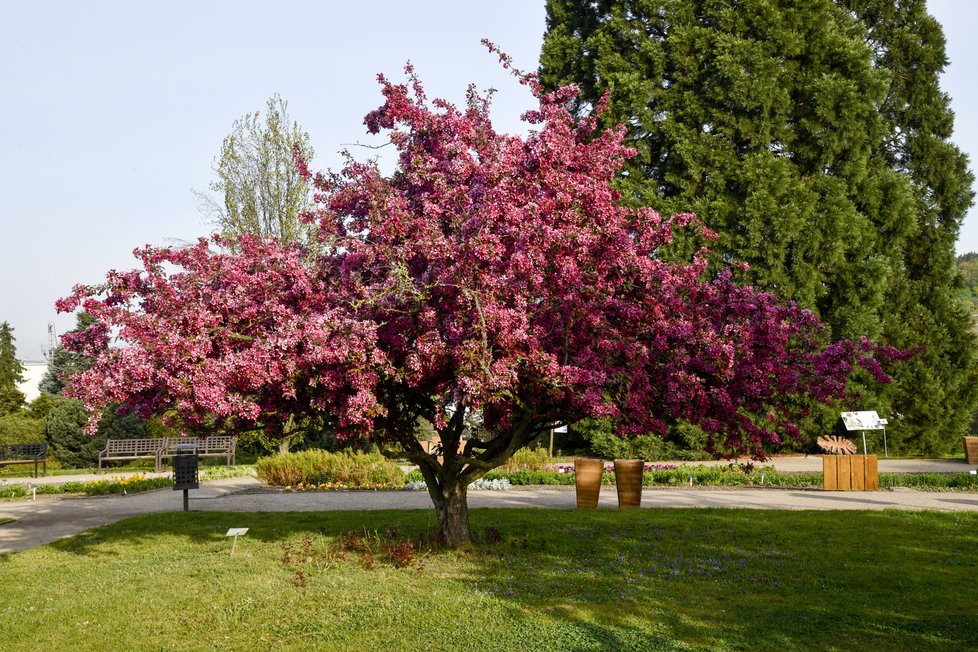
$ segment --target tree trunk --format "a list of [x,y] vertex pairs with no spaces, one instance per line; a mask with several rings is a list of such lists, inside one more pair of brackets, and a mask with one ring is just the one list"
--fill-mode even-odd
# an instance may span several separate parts
[[429,493],[432,498],[438,519],[440,533],[443,544],[449,547],[457,547],[469,542],[470,538],[469,520],[467,503],[466,486],[456,482],[449,482],[439,487],[429,485]]
[[280,455],[288,454],[290,449],[290,442],[288,438],[284,438],[279,440],[278,445],[278,449]]

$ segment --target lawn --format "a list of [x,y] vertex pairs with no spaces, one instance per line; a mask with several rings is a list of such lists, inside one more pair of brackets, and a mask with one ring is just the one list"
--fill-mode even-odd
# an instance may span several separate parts
[[[4,650],[72,649],[76,650],[137,649],[503,650],[812,649],[978,649],[978,513],[806,512],[701,509],[564,511],[507,509],[472,511],[477,544],[461,551],[440,550],[418,540],[434,522],[431,510],[357,513],[175,513],[137,517],[48,546],[0,557],[2,644]],[[231,527],[250,527],[232,558],[225,531]]]

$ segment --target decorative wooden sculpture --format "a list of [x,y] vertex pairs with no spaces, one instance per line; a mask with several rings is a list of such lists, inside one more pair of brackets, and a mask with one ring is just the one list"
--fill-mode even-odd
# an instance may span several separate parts
[[856,453],[857,449],[855,445],[851,440],[837,436],[831,435],[817,438],[817,444],[826,452],[836,455],[852,455]]

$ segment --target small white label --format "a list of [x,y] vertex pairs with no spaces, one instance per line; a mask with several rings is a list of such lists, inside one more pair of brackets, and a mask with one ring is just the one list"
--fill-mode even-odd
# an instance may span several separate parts
[[226,536],[230,537],[231,536],[235,536],[244,535],[248,532],[249,528],[232,528],[227,531]]

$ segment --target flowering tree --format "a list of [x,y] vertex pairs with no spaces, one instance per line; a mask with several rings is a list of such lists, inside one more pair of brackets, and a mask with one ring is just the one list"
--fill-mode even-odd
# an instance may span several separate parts
[[[395,174],[386,177],[373,165],[351,161],[340,173],[312,175],[300,158],[299,170],[314,182],[320,207],[314,215],[321,243],[315,265],[304,264],[300,250],[246,236],[235,253],[213,252],[205,240],[186,250],[148,248],[138,252],[144,270],[109,274],[105,285],[78,288],[58,309],[85,308],[98,322],[64,344],[98,360],[75,380],[73,392],[93,407],[116,401],[142,412],[173,407],[192,424],[211,418],[263,423],[272,433],[292,416],[332,411],[342,431],[371,437],[392,454],[403,455],[419,466],[437,511],[442,537],[451,546],[469,539],[466,487],[546,430],[590,416],[614,417],[622,433],[664,432],[666,419],[683,418],[699,423],[723,452],[763,456],[765,448],[796,432],[789,410],[800,397],[826,401],[844,396],[848,375],[857,363],[885,382],[871,343],[842,341],[825,347],[817,317],[773,296],[734,284],[729,273],[708,275],[704,249],[690,263],[668,263],[659,255],[675,228],[699,228],[691,214],[662,218],[652,209],[624,209],[610,183],[632,151],[622,145],[623,127],[596,134],[594,118],[576,122],[565,108],[576,92],[572,87],[545,94],[532,75],[516,73],[540,102],[523,117],[537,129],[525,138],[497,133],[489,120],[489,101],[471,89],[464,109],[427,97],[409,65],[407,85],[379,78],[386,102],[364,120],[370,132],[387,131],[400,156]],[[444,446],[441,460],[426,454],[415,437],[421,416],[435,426]],[[484,428],[478,438],[461,440],[468,416],[480,413]],[[123,346],[108,347],[113,327]]]

